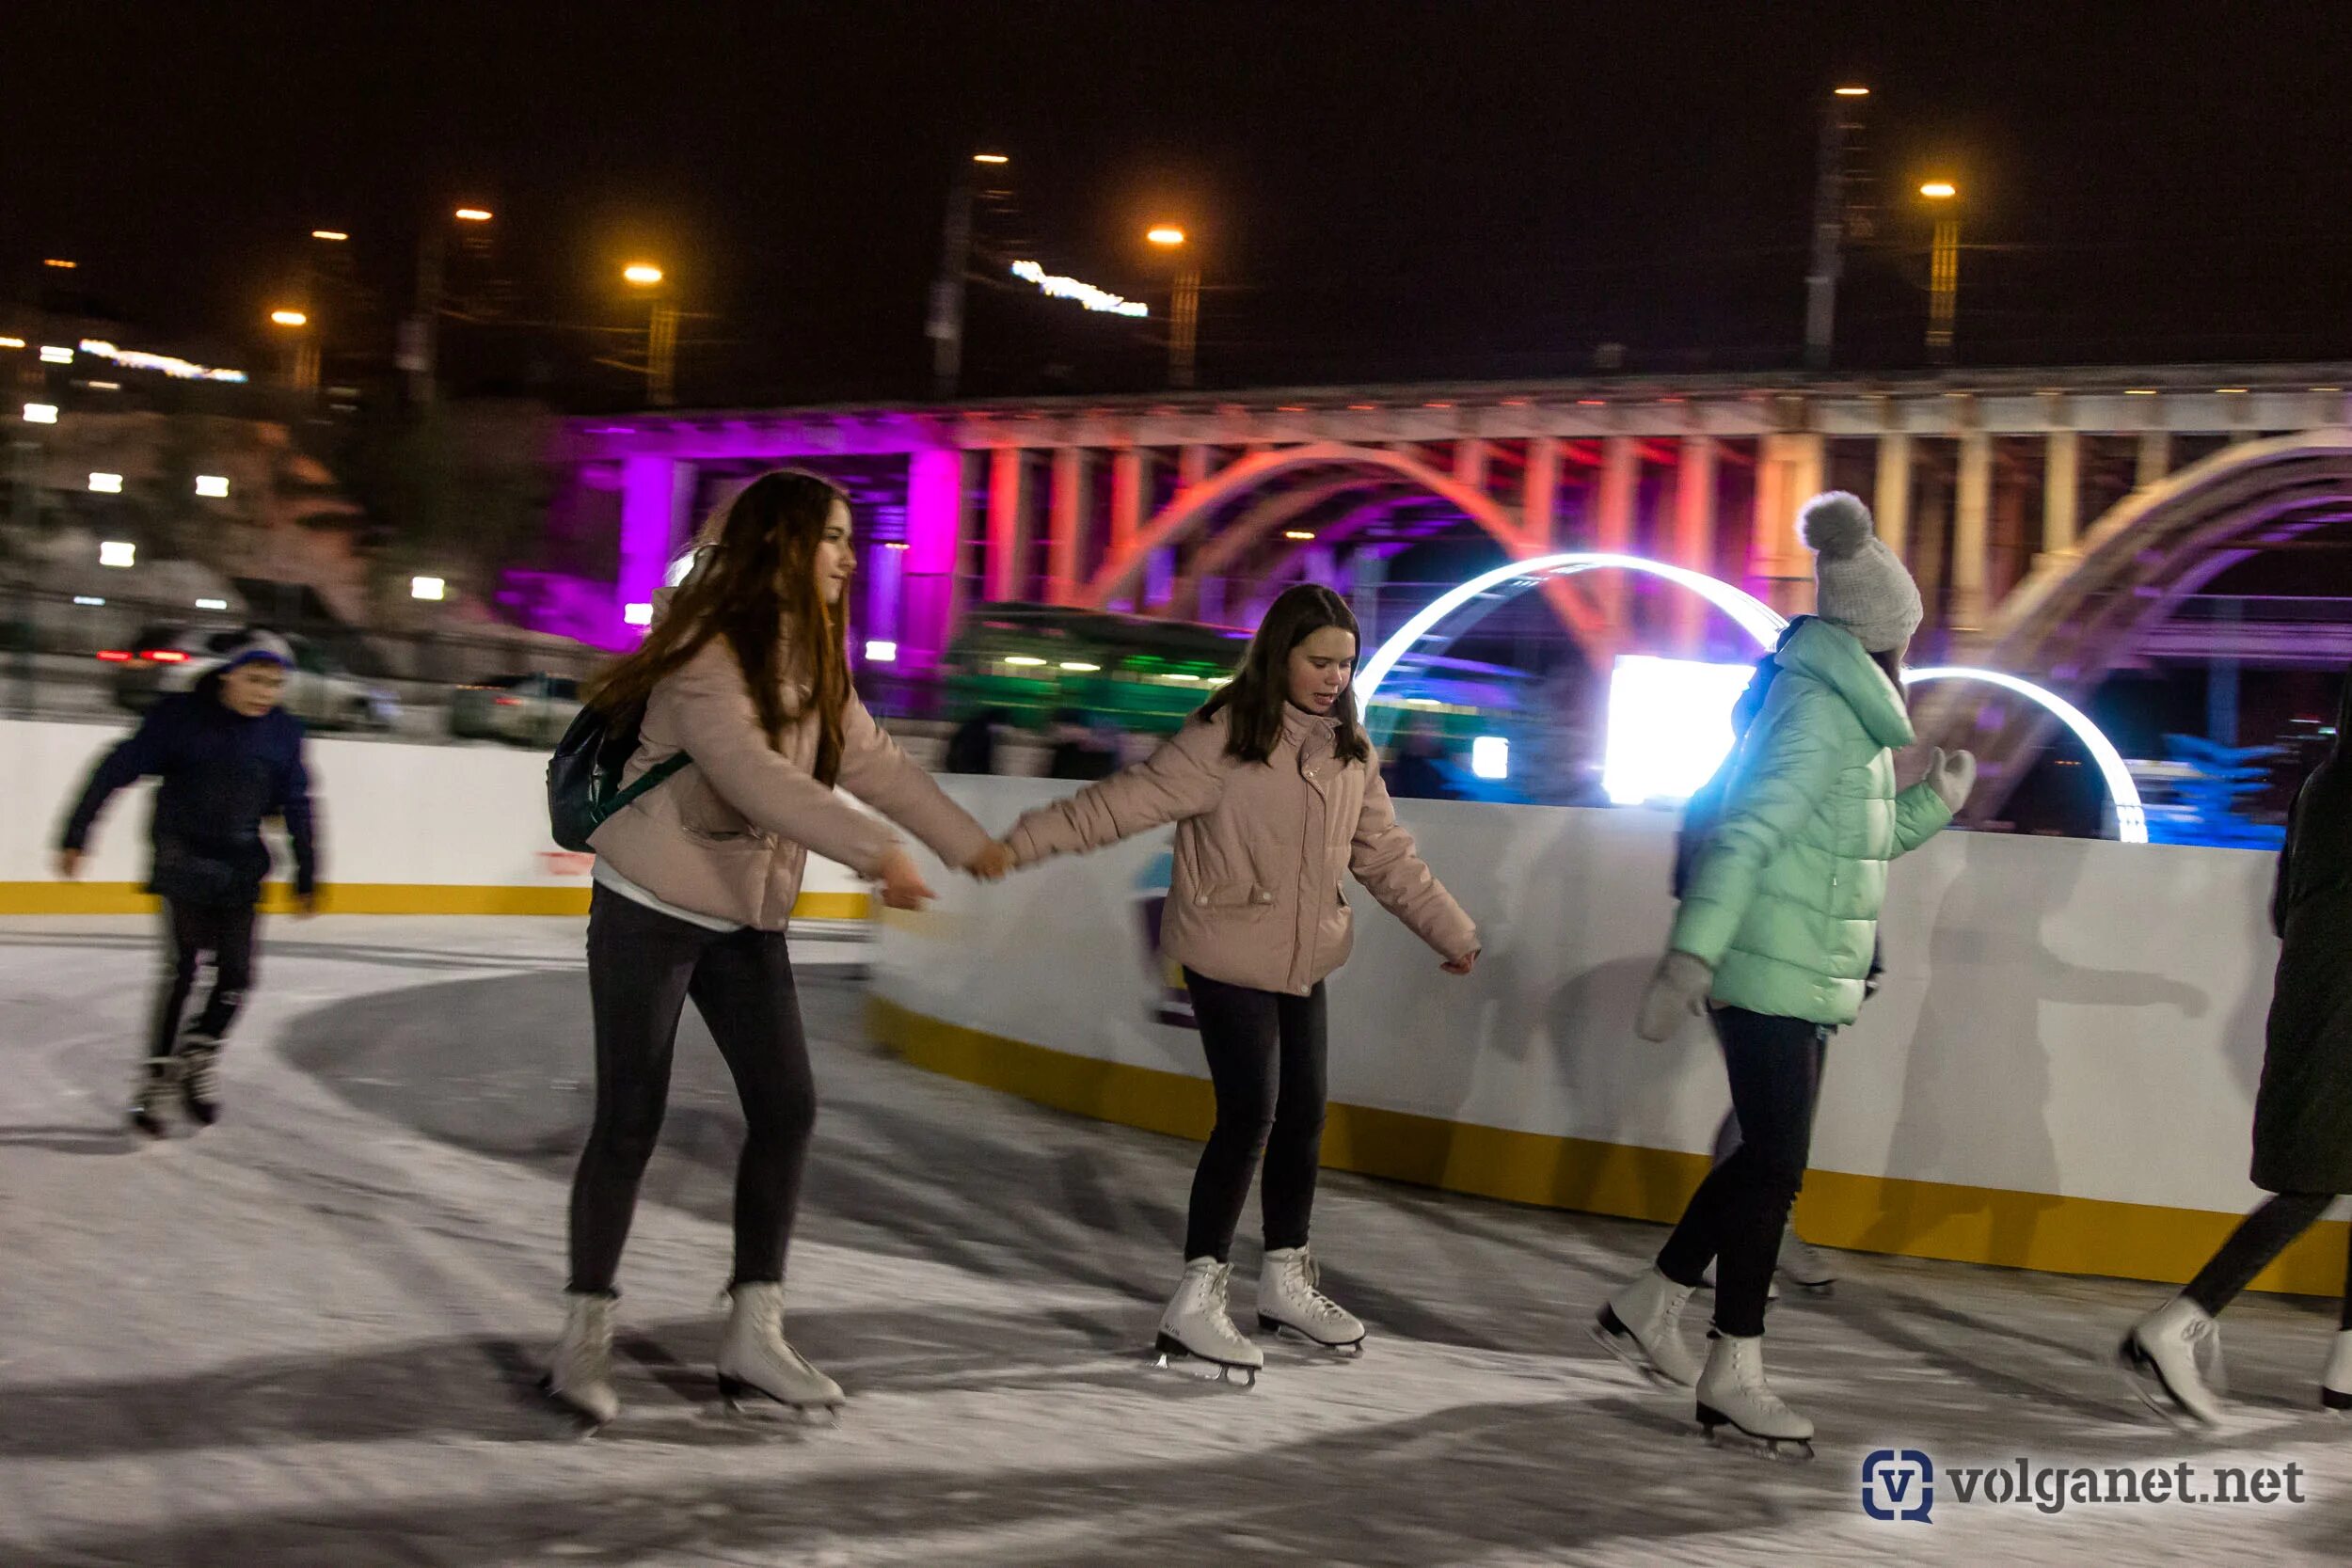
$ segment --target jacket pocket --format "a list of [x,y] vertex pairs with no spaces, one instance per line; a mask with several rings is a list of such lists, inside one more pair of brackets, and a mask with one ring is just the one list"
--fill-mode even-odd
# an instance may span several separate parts
[[1189,901],[1195,908],[1225,913],[1245,912],[1272,908],[1274,899],[1270,891],[1250,882],[1232,881],[1200,886],[1193,890]]

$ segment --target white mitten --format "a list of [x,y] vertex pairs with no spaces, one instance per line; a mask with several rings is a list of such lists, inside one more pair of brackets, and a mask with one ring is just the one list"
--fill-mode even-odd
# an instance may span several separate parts
[[1712,968],[1693,956],[1678,951],[1670,951],[1661,958],[1644,994],[1637,1016],[1636,1032],[1644,1040],[1661,1041],[1670,1037],[1685,1016],[1704,1013],[1712,980]]
[[1937,747],[1931,754],[1925,781],[1950,811],[1957,815],[1966,800],[1976,780],[1977,763],[1972,752],[1962,750],[1948,753]]

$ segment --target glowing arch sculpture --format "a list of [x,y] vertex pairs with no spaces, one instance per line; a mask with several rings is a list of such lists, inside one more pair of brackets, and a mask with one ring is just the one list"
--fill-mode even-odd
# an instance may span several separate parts
[[[1449,616],[1476,600],[1506,586],[1513,597],[1544,577],[1607,568],[1644,572],[1698,594],[1732,619],[1764,649],[1772,649],[1788,622],[1769,607],[1732,584],[1692,570],[1627,555],[1578,551],[1551,555],[1494,568],[1448,591],[1400,627],[1363,667],[1357,681],[1359,706],[1368,715],[1381,686],[1410,649]],[[2067,726],[2089,751],[2110,794],[2121,842],[2148,843],[2144,805],[2119,750],[2082,711],[2046,689],[2006,672],[1964,666],[1940,666],[1905,671],[1905,685],[1953,679],[1984,681],[2038,704]]]

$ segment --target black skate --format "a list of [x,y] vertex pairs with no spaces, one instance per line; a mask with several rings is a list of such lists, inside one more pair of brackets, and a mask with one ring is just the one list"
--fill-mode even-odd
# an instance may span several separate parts
[[130,1126],[151,1138],[161,1139],[168,1134],[163,1112],[179,1082],[180,1063],[176,1057],[151,1058],[146,1065],[142,1081],[128,1114]]
[[209,1037],[191,1036],[183,1042],[178,1054],[181,1066],[180,1084],[183,1103],[188,1115],[199,1124],[209,1127],[217,1121],[220,1110],[217,1090],[217,1059],[221,1042]]

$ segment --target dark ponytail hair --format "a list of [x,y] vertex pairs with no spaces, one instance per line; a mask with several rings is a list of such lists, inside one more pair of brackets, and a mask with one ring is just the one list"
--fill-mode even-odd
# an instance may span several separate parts
[[[1203,721],[1222,711],[1229,715],[1228,753],[1244,761],[1266,763],[1283,736],[1290,654],[1318,630],[1335,627],[1346,631],[1361,647],[1358,622],[1344,600],[1333,591],[1316,584],[1299,584],[1285,591],[1274,601],[1250,642],[1239,673],[1198,711]],[[1369,762],[1372,750],[1357,718],[1352,671],[1350,683],[1334,705],[1336,753],[1347,762]]]

